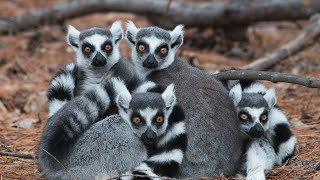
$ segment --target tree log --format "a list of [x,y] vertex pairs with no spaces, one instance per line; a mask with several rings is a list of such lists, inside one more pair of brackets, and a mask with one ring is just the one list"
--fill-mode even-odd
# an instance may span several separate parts
[[300,31],[294,39],[285,44],[279,48],[270,53],[265,55],[264,57],[260,58],[249,64],[243,67],[242,68],[242,69],[263,70],[267,70],[276,64],[283,60],[284,60],[290,56],[294,55],[312,45],[319,40],[320,36],[320,15],[318,14],[311,17],[310,24],[308,25]]
[[275,83],[279,82],[283,82],[301,85],[304,86],[311,88],[320,88],[320,80],[319,78],[311,77],[306,77],[292,74],[275,72],[258,71],[248,70],[225,70],[223,71],[212,75],[216,78],[220,80],[265,80],[270,81]]
[[44,24],[52,24],[65,21],[64,20],[89,14],[99,12],[129,12],[147,16],[154,20],[159,20],[169,22],[169,26],[180,24],[185,24],[186,26],[209,27],[223,27],[241,25],[248,25],[255,22],[262,21],[292,20],[303,19],[307,18],[313,14],[320,12],[320,0],[271,0],[265,1],[257,0],[229,1],[209,3],[192,3],[188,2],[160,0],[156,1],[152,0],[79,0],[70,3],[60,4],[48,8],[35,10],[27,13],[11,17],[4,18],[0,20],[0,34],[6,34],[34,28]]
[[10,156],[22,158],[29,159],[35,159],[37,158],[35,154],[24,153],[18,152],[8,152],[0,151],[0,156]]

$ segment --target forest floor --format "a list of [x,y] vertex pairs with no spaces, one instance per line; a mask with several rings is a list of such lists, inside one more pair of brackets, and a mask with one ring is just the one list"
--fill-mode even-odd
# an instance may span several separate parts
[[[60,68],[74,60],[75,56],[72,50],[65,41],[66,29],[67,25],[71,24],[81,30],[94,26],[101,27],[108,27],[116,20],[132,20],[139,26],[146,26],[151,24],[143,17],[125,13],[99,13],[69,20],[60,25],[46,26],[33,30],[12,35],[0,36],[0,151],[16,151],[36,154],[38,142],[47,118],[47,104],[46,93],[50,80]],[[185,45],[181,48],[180,55],[193,65],[208,71],[229,67],[240,67],[249,63],[254,59],[260,57],[293,38],[306,22],[299,21],[297,22],[281,22],[259,23],[251,26],[241,35],[238,30],[228,32],[216,29],[186,29]],[[320,89],[312,89],[297,85],[282,83],[276,83],[278,101],[290,120],[293,131],[298,140],[297,151],[295,155],[285,163],[271,171],[268,178],[273,179],[320,179]],[[276,71],[316,77],[320,78],[320,42],[312,47],[276,65],[271,71]],[[41,175],[38,169],[37,160],[20,158],[8,156],[0,156],[0,179],[39,179]],[[10,1],[0,0],[0,18],[25,12],[35,8],[47,7],[60,1],[39,1],[35,0],[25,1],[18,0]],[[129,59],[130,49],[125,39],[121,44],[123,56]],[[269,87],[272,83],[266,83]]]

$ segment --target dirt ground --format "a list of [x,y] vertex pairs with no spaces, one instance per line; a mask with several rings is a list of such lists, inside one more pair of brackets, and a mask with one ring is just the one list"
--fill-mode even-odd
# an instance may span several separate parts
[[[72,50],[65,41],[66,29],[67,25],[71,24],[81,30],[92,26],[103,27],[109,27],[114,20],[120,20],[124,22],[129,19],[134,21],[139,26],[151,25],[144,17],[125,13],[101,13],[86,16],[66,21],[63,25],[44,26],[37,29],[12,35],[0,36],[0,151],[14,151],[30,153],[36,153],[39,139],[47,117],[47,104],[46,93],[50,80],[60,68],[74,60],[75,56]],[[221,30],[191,28],[186,30],[185,44],[179,53],[182,57],[194,65],[205,70],[213,70],[228,67],[240,67],[276,48],[294,37],[306,21],[293,22],[261,23],[251,26],[247,29],[245,38],[231,39],[235,32],[227,33]],[[298,140],[297,152],[295,156],[282,165],[271,171],[268,178],[273,179],[320,179],[320,89],[313,89],[291,84],[277,83],[276,86],[279,105],[283,108],[291,122],[293,131]],[[285,72],[307,76],[320,77],[320,43],[290,58],[275,66],[271,71]],[[28,159],[6,156],[0,156],[0,179],[39,179],[41,175],[37,167],[37,160]],[[0,0],[0,18],[25,12],[35,8],[46,7],[61,1],[50,0],[46,1],[31,0],[27,1],[20,0],[8,1]],[[129,59],[130,49],[126,41],[122,41],[122,54]],[[269,87],[272,83],[266,83]]]

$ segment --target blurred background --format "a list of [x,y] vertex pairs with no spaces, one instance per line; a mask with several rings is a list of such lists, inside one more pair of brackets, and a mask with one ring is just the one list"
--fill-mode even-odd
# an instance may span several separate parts
[[[66,28],[69,23],[80,30],[95,26],[100,27],[109,27],[116,20],[121,20],[124,24],[127,20],[131,20],[139,27],[148,26],[156,24],[170,29],[173,25],[167,24],[173,17],[160,16],[138,13],[98,12],[68,19],[48,25],[43,25],[24,31],[14,31],[0,35],[0,151],[15,151],[31,153],[36,153],[38,141],[47,117],[47,103],[46,92],[51,79],[59,70],[75,59],[75,54],[65,41]],[[300,19],[273,21],[266,20],[242,25],[233,25],[223,26],[205,25],[201,26],[195,25],[189,26],[186,22],[185,43],[178,54],[192,65],[208,71],[229,67],[241,67],[277,48],[295,37],[308,22],[308,17]],[[276,168],[270,173],[269,178],[274,179],[320,179],[320,90],[287,83],[276,83],[279,104],[288,116],[299,142],[297,154],[282,166]],[[270,71],[285,72],[307,76],[320,77],[320,46],[319,41],[309,48],[285,60],[273,67]],[[27,159],[5,156],[0,156],[0,179],[40,179],[40,174],[37,168],[37,161],[33,159]],[[71,0],[0,0],[0,19],[25,13],[41,8],[49,8],[60,3],[71,3]],[[130,59],[130,47],[124,39],[121,43],[123,57]],[[227,1],[191,0],[186,1],[179,0],[173,2],[189,3],[218,3]],[[246,2],[249,0],[236,0],[241,7],[241,1]],[[267,1],[252,1],[252,3],[259,3]],[[168,1],[169,5],[174,1]],[[266,82],[267,86],[272,84]]]

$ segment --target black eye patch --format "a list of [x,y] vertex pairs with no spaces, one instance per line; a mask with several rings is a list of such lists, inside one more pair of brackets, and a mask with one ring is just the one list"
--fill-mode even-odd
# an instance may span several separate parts
[[144,53],[148,53],[149,51],[149,46],[146,42],[142,41],[138,41],[136,47],[136,51],[137,51],[139,55],[143,55]]
[[[104,53],[105,51],[107,55],[110,55],[111,54],[113,50],[113,46],[111,41],[107,40],[109,41],[106,41],[101,45],[101,49]],[[110,50],[106,49],[106,48],[108,45],[112,48]]]
[[[86,42],[82,44],[82,48],[81,48],[84,55],[88,57],[95,51],[95,47],[89,43]],[[90,52],[89,52],[85,49],[90,48]]]
[[168,55],[169,47],[167,44],[164,43],[162,44],[156,48],[155,53],[156,54],[161,58],[163,58],[167,56]]
[[247,115],[247,120],[246,121],[242,121],[240,122],[245,122],[252,121],[252,118],[250,114],[246,111],[243,111],[243,110],[239,112],[238,115],[239,120],[241,120],[241,115],[243,114]]
[[[131,120],[130,118],[131,121],[130,121],[133,127],[138,128],[142,126],[146,123],[144,118],[139,114],[141,113],[133,112],[131,116]],[[133,123],[133,119],[136,117],[140,118],[141,122],[138,124]]]

